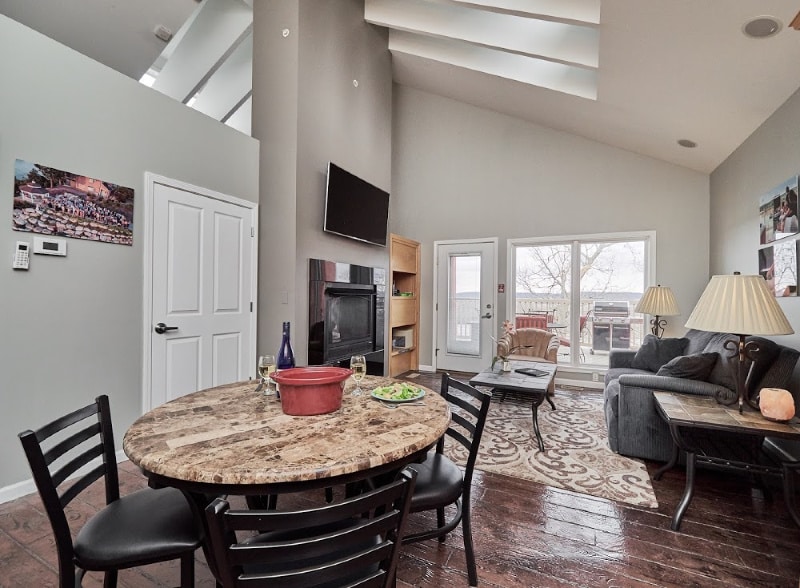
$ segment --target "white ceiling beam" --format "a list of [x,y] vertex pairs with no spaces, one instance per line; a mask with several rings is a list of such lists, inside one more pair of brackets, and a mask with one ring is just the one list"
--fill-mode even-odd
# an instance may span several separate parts
[[251,32],[238,46],[229,57],[209,78],[198,95],[192,107],[218,120],[222,120],[227,115],[252,92],[252,62],[253,36]]
[[208,80],[210,73],[219,67],[245,37],[252,25],[252,9],[239,0],[204,0],[195,15],[193,24],[183,35],[181,42],[175,47],[152,87],[184,103]]
[[451,41],[392,30],[389,36],[389,49],[393,54],[402,53],[436,61],[549,89],[593,100],[597,98],[597,70],[572,66],[492,49],[460,41]]
[[448,0],[460,4],[469,5],[492,11],[566,22],[598,25],[600,21],[600,0]]
[[595,27],[581,26],[474,9],[453,4],[443,4],[418,0],[365,0],[365,20],[376,25],[426,35],[459,40],[567,64],[593,68],[598,68],[599,32]]

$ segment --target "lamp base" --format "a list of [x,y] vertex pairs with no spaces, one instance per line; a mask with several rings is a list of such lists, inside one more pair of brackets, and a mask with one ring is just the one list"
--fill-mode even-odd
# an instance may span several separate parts
[[666,321],[658,316],[660,315],[656,315],[650,320],[651,329],[651,333],[660,339],[662,336],[666,325]]
[[747,389],[747,375],[745,372],[745,361],[748,359],[752,361],[757,361],[757,355],[760,349],[757,343],[753,341],[745,342],[746,335],[738,334],[739,340],[730,339],[724,343],[724,347],[732,352],[729,358],[736,358],[737,361],[734,367],[734,379],[736,387],[735,391],[736,397],[731,398],[726,395],[715,394],[715,398],[718,403],[726,405],[731,405],[738,402],[739,413],[743,412],[744,404],[756,410],[759,410],[757,401],[750,398]]

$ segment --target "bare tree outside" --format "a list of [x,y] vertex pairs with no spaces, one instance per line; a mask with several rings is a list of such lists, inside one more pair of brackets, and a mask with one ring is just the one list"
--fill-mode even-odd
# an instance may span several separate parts
[[[547,313],[548,324],[561,325],[561,336],[571,331],[569,326],[573,320],[570,310],[573,295],[579,296],[580,316],[579,331],[584,345],[591,345],[591,335],[585,321],[596,301],[613,301],[626,302],[631,310],[645,289],[646,248],[644,239],[631,241],[593,242],[588,241],[537,245],[521,245],[516,248],[516,260],[515,273],[516,314],[530,314]],[[573,284],[572,262],[575,251],[581,261],[577,274],[580,284]]]

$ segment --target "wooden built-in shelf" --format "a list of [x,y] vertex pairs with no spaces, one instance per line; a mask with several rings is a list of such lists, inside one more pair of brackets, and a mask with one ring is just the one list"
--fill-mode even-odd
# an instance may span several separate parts
[[[418,242],[391,233],[389,250],[390,264],[389,335],[388,346],[390,350],[389,365],[389,376],[393,377],[408,371],[418,369],[419,363],[418,348],[419,336],[420,246]],[[402,349],[396,347],[393,343],[396,337],[405,337]],[[394,292],[406,293],[406,295],[395,295]]]

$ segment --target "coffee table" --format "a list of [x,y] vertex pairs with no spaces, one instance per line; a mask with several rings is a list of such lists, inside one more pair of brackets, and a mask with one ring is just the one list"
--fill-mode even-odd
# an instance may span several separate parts
[[[532,419],[533,429],[540,452],[545,450],[538,423],[538,408],[546,398],[552,409],[556,409],[552,399],[547,396],[547,390],[554,379],[557,367],[555,363],[527,361],[511,361],[511,371],[505,372],[500,370],[500,362],[497,363],[494,369],[490,368],[483,371],[470,379],[470,384],[474,386],[484,386],[500,392],[513,391],[520,392],[531,396]],[[534,368],[546,373],[542,376],[530,376],[513,371],[522,368]]]
[[673,516],[671,529],[675,531],[679,529],[682,518],[692,499],[696,464],[700,463],[713,469],[737,473],[781,478],[783,485],[784,498],[790,514],[799,527],[800,519],[794,503],[794,476],[800,465],[798,461],[787,461],[763,452],[763,437],[774,437],[800,440],[800,421],[796,417],[786,424],[767,420],[757,411],[746,406],[741,414],[736,406],[727,406],[717,403],[713,397],[708,397],[666,392],[654,392],[656,407],[669,426],[673,441],[673,452],[669,462],[656,472],[652,478],[659,480],[664,473],[676,465],[681,451],[686,453],[686,483],[683,496]]

